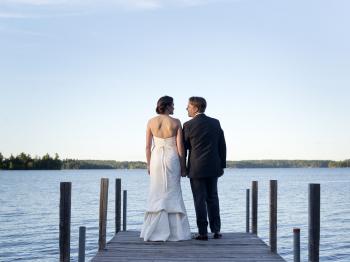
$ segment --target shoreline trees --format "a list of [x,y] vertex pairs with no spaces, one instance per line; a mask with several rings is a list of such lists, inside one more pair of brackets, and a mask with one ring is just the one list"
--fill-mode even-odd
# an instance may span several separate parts
[[[50,170],[73,169],[146,169],[146,163],[141,161],[126,161],[104,160],[88,160],[68,159],[60,160],[59,156],[57,153],[52,157],[48,154],[46,154],[41,158],[37,156],[33,158],[28,154],[22,153],[16,156],[11,155],[9,158],[5,158],[0,151],[0,170]],[[227,167],[230,168],[337,168],[350,167],[350,159],[341,161],[321,160],[253,160],[231,161],[227,161]]]
[[29,154],[22,153],[16,156],[16,157],[12,155],[8,158],[4,158],[1,153],[0,160],[0,169],[7,170],[60,170],[62,167],[62,162],[59,158],[58,153],[52,158],[49,154],[45,154],[42,158],[36,157],[32,158]]

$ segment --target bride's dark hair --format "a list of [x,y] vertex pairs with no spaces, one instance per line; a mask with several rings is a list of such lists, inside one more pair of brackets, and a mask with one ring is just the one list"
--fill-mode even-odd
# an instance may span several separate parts
[[157,114],[161,114],[165,113],[167,107],[172,105],[173,103],[173,98],[169,96],[164,96],[160,98],[159,99],[157,103],[156,112]]

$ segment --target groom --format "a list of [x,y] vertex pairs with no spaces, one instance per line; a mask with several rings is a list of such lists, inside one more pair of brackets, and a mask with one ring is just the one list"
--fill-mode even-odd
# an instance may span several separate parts
[[185,152],[189,151],[189,155],[187,163],[187,174],[190,179],[191,188],[192,190],[197,220],[198,234],[194,239],[201,240],[208,240],[208,234],[207,229],[208,223],[207,216],[209,219],[209,223],[211,231],[214,235],[214,239],[221,239],[220,228],[221,226],[217,185],[218,177],[223,175],[226,164],[226,145],[223,131],[218,120],[207,116],[204,114],[206,107],[206,100],[201,97],[190,97],[187,108],[188,114],[192,119],[184,124],[183,129]]

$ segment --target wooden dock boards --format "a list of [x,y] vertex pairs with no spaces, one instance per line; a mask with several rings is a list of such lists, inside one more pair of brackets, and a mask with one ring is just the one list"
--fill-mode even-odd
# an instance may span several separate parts
[[141,261],[182,261],[186,262],[191,261],[211,261],[215,262],[230,261],[254,262],[255,261],[285,261],[282,257],[277,254],[272,253],[267,245],[259,238],[255,235],[246,233],[223,233],[223,238],[218,240],[214,239],[209,239],[209,241],[204,241],[192,240],[177,242],[145,242],[139,238],[140,232],[136,231],[122,231],[117,234],[109,241],[105,250],[99,251],[91,261],[95,262]]

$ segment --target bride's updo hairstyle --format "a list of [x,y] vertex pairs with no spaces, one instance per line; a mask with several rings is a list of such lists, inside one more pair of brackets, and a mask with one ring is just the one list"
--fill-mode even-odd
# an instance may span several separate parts
[[160,98],[159,99],[157,103],[156,112],[158,114],[164,114],[168,106],[172,106],[173,102],[173,98],[169,96],[164,96]]

